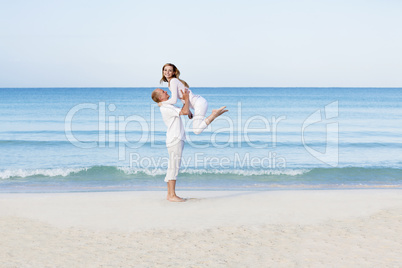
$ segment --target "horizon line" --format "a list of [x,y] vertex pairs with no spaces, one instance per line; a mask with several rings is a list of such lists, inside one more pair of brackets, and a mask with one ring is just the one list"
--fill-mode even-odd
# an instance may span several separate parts
[[[233,86],[198,86],[196,87],[189,87],[192,88],[393,88],[397,89],[398,88],[402,88],[402,86],[383,87],[373,86],[253,86],[249,87]],[[100,87],[90,86],[88,87],[84,86],[78,86],[70,87],[60,86],[54,87],[48,86],[50,87],[0,87],[0,89],[56,89],[65,89],[72,88],[70,89],[79,88],[95,89],[106,88],[156,88],[158,87],[144,86],[126,86],[128,87],[122,86],[104,86]]]

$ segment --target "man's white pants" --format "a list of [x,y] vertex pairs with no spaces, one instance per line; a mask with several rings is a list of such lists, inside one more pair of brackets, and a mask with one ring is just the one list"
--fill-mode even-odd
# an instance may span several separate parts
[[165,178],[164,181],[167,182],[170,180],[176,180],[181,164],[182,150],[183,152],[184,145],[184,141],[179,141],[173,145],[168,147],[169,158],[168,167],[167,173]]

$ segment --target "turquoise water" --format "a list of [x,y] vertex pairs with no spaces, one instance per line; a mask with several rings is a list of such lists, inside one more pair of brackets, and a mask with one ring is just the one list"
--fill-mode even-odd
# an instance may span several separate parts
[[[402,184],[402,88],[192,88],[193,92],[206,98],[209,103],[208,112],[223,105],[228,106],[229,112],[212,123],[210,127],[199,136],[191,132],[191,120],[184,118],[188,140],[185,146],[181,171],[179,175],[178,189],[194,190],[247,190],[353,188],[400,188]],[[78,191],[165,190],[164,176],[168,156],[165,144],[166,129],[158,108],[149,97],[154,88],[40,88],[4,89],[0,90],[0,192],[45,192]]]

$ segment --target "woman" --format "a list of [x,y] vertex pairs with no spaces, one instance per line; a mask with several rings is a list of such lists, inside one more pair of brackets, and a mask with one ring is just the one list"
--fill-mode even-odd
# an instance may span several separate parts
[[[164,82],[168,82],[168,87],[171,92],[171,96],[169,100],[163,102],[159,105],[168,104],[176,104],[178,98],[182,99],[183,97],[181,91],[187,88],[189,92],[189,106],[194,110],[193,131],[195,134],[199,134],[217,117],[228,111],[229,110],[224,110],[226,106],[213,110],[211,115],[206,118],[205,117],[208,107],[208,102],[202,97],[198,95],[193,94],[189,89],[189,85],[184,81],[179,78],[180,72],[174,64],[168,63],[163,66],[162,71],[162,79],[160,80],[161,84]],[[190,120],[193,116],[191,113],[187,116],[189,116]]]

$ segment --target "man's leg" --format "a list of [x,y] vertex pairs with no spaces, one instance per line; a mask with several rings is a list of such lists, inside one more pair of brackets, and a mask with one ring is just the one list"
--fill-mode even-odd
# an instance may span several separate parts
[[173,202],[183,202],[186,200],[182,198],[181,198],[176,195],[175,190],[176,180],[169,180],[167,183],[168,192],[167,196],[167,200]]
[[176,179],[180,168],[181,162],[182,151],[184,146],[184,141],[181,141],[176,144],[168,148],[169,155],[168,170],[165,178],[165,182],[167,182],[167,188],[168,192],[167,195],[167,200],[174,202],[181,202],[185,201],[185,200],[177,196],[175,192]]

